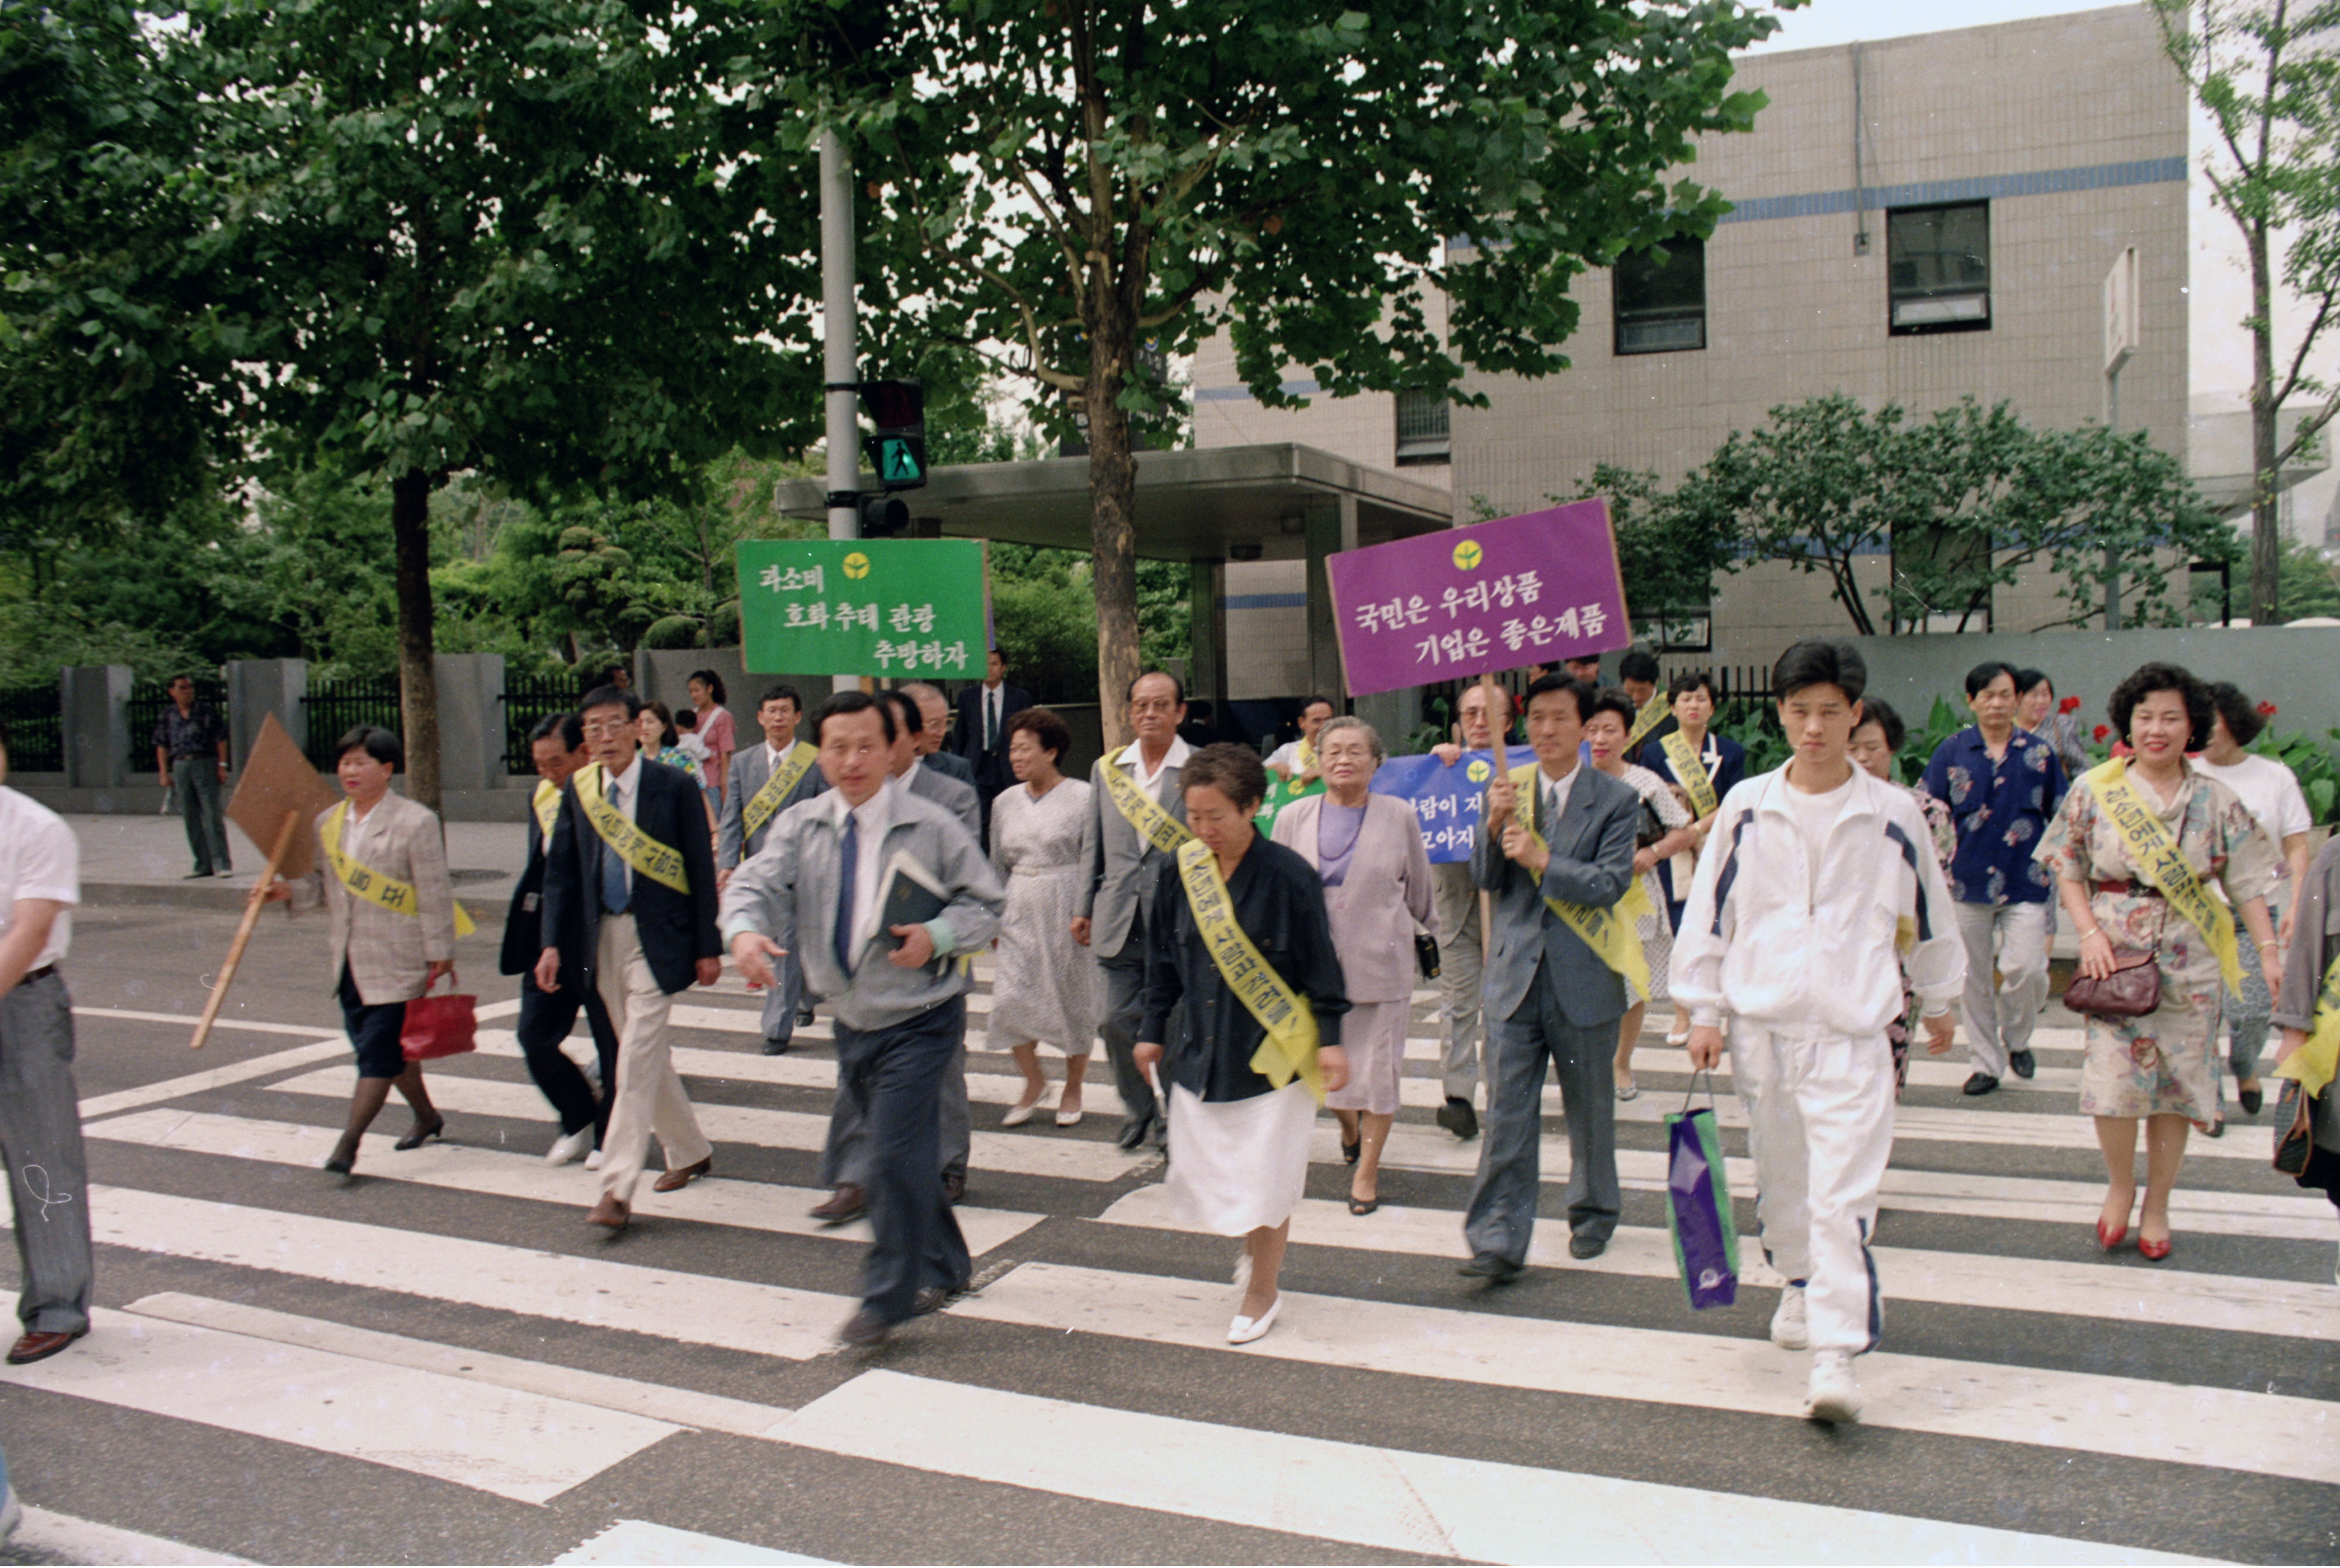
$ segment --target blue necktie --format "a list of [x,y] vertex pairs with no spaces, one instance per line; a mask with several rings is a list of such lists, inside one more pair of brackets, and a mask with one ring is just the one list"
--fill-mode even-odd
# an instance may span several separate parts
[[835,918],[834,951],[841,969],[849,976],[853,966],[852,929],[858,876],[858,816],[848,809],[841,848],[838,892]]
[[[630,901],[625,860],[605,841],[601,848],[601,899],[604,914],[621,914],[626,911]],[[610,806],[620,806],[619,791],[613,788],[608,791]]]

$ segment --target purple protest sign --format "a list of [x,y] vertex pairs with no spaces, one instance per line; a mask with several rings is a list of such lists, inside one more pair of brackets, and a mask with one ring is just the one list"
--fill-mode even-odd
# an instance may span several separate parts
[[1326,563],[1348,690],[1356,695],[1423,685],[1626,647],[1631,636],[1605,500],[1596,499],[1328,556]]

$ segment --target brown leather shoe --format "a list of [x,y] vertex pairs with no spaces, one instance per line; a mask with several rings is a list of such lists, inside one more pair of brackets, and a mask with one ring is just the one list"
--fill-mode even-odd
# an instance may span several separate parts
[[615,1197],[614,1194],[604,1193],[587,1216],[589,1223],[606,1226],[614,1232],[625,1228],[630,1217],[628,1205]]
[[861,1216],[867,1207],[864,1188],[858,1184],[839,1184],[828,1198],[810,1210],[809,1216],[829,1226],[843,1225]]
[[892,1325],[866,1306],[859,1309],[840,1329],[838,1338],[841,1344],[852,1347],[870,1348],[882,1345],[891,1335]]
[[654,1192],[664,1193],[678,1190],[685,1186],[697,1177],[711,1173],[711,1155],[686,1166],[666,1171],[654,1181],[653,1187]]
[[27,1332],[19,1338],[6,1354],[5,1359],[8,1365],[20,1365],[40,1361],[61,1352],[88,1332],[86,1328],[74,1332],[36,1331]]

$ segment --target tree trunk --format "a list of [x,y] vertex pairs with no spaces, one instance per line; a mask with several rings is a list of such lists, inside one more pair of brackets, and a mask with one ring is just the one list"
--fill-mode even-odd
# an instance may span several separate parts
[[394,478],[392,486],[402,710],[408,796],[437,813],[441,806],[440,744],[435,681],[432,598],[429,576],[429,502],[433,485],[432,475],[411,468]]
[[2276,468],[2279,410],[2274,404],[2273,326],[2268,237],[2265,223],[2254,223],[2246,233],[2246,248],[2251,278],[2253,375],[2250,391],[2253,475],[2250,617],[2255,628],[2280,624],[2279,580],[2280,524]]
[[1084,392],[1093,521],[1093,584],[1097,610],[1100,718],[1105,745],[1109,751],[1128,743],[1125,692],[1141,672],[1139,630],[1135,606],[1134,534],[1136,475],[1127,412],[1117,405],[1131,362],[1134,323],[1116,318],[1118,301],[1102,289],[1100,319],[1090,323],[1090,362]]

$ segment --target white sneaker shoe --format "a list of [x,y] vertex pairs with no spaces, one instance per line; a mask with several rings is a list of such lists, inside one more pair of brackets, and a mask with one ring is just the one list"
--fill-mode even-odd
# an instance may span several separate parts
[[603,1150],[594,1149],[586,1155],[584,1164],[587,1170],[597,1170],[601,1169],[604,1162]]
[[1859,1422],[1861,1411],[1860,1395],[1849,1353],[1839,1350],[1825,1350],[1816,1354],[1810,1374],[1805,1414],[1807,1419],[1826,1424],[1851,1424]]
[[21,1522],[22,1511],[18,1497],[12,1485],[5,1488],[4,1496],[0,1496],[0,1542],[7,1541]]
[[1809,1347],[1806,1293],[1805,1287],[1790,1285],[1783,1287],[1779,1304],[1770,1326],[1770,1337],[1774,1345],[1790,1350],[1801,1350]]
[[558,1166],[575,1161],[591,1150],[594,1129],[589,1125],[574,1133],[561,1136],[551,1145],[545,1156],[547,1165]]

